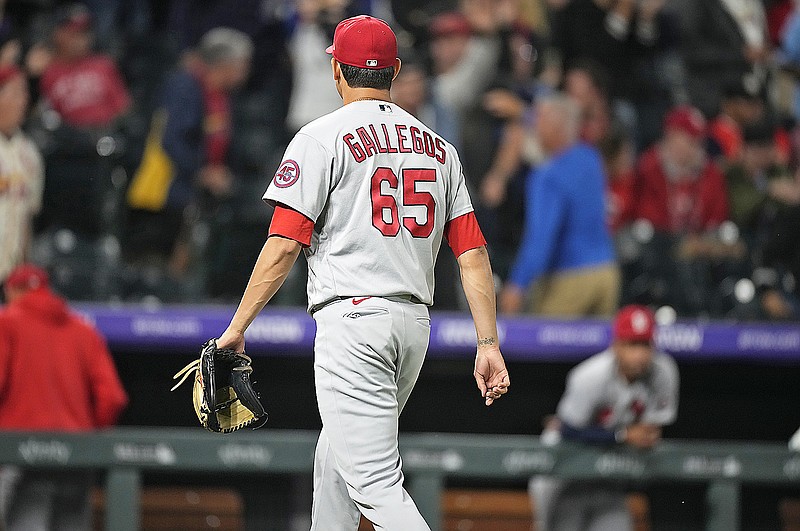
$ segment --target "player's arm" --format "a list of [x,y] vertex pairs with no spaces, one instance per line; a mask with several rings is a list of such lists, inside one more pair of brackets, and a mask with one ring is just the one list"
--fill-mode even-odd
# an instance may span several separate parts
[[219,348],[234,348],[241,352],[244,348],[244,332],[284,282],[295,262],[302,247],[309,245],[314,223],[301,214],[280,204],[276,208],[270,228],[270,235],[266,241],[257,259],[240,303],[228,327],[217,342]]
[[584,365],[579,365],[571,371],[567,379],[566,389],[557,407],[557,416],[560,422],[561,435],[563,439],[592,444],[612,444],[620,441],[620,435],[612,429],[607,429],[594,423],[595,411],[600,407],[603,391],[601,381],[597,374]]
[[508,372],[500,351],[496,320],[496,303],[493,276],[484,240],[473,211],[449,221],[445,228],[445,236],[457,259],[460,270],[462,285],[471,311],[477,334],[477,350],[474,373],[477,385],[488,405],[507,392],[510,382]]
[[477,334],[477,350],[474,371],[474,377],[487,406],[507,392],[510,382],[509,376],[500,350],[496,320],[496,305],[493,278],[487,251],[485,245],[466,251],[458,256],[458,260],[463,288],[471,311]]

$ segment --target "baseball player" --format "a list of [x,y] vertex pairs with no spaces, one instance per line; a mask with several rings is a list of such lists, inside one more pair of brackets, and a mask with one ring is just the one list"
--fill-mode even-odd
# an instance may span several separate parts
[[[398,418],[415,384],[426,353],[430,329],[428,306],[432,304],[434,264],[443,236],[458,258],[463,284],[478,335],[474,377],[487,406],[505,394],[510,383],[497,337],[494,287],[484,239],[477,224],[456,151],[450,144],[390,100],[390,85],[400,68],[395,35],[385,21],[362,15],[340,22],[330,48],[333,79],[345,106],[304,126],[294,137],[263,199],[276,206],[269,234],[235,315],[217,346],[244,349],[244,331],[282,283],[302,248],[308,263],[308,303],[317,327],[315,343],[315,388],[323,426],[316,449],[312,517],[312,530],[356,530],[362,513],[380,530],[412,531],[430,529],[404,488],[398,445]],[[277,382],[292,391],[291,382]]]
[[[625,444],[642,449],[652,448],[660,439],[662,426],[673,423],[677,413],[679,378],[676,363],[668,355],[655,351],[653,341],[655,323],[653,315],[647,307],[632,305],[620,309],[613,323],[613,341],[610,348],[585,360],[571,370],[567,379],[566,391],[557,407],[557,421],[547,427],[542,440],[566,439],[595,444]],[[626,504],[626,492],[612,484],[602,483],[565,482],[551,477],[536,477],[531,480],[530,489],[536,511],[538,529],[549,531],[632,531],[632,523]]]
[[25,118],[29,99],[27,81],[23,72],[15,66],[1,66],[0,71],[0,247],[3,251],[0,255],[0,282],[24,259],[29,243],[33,217],[38,213],[41,205],[44,182],[44,172],[42,158],[34,143],[23,133],[20,127]]

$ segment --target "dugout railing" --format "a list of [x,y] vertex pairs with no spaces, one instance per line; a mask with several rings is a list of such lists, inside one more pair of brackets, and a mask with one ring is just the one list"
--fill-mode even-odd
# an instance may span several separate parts
[[[653,450],[644,452],[615,448],[600,448],[569,444],[543,446],[532,436],[447,434],[402,434],[400,441],[407,486],[434,531],[441,529],[441,499],[447,478],[522,480],[533,475],[544,474],[573,479],[601,479],[640,482],[702,482],[707,484],[706,531],[735,531],[740,529],[741,485],[746,484],[778,486],[800,486],[800,454],[774,443],[697,441],[665,441]],[[0,463],[50,469],[92,468],[106,471],[106,529],[110,531],[133,531],[139,529],[139,499],[143,472],[176,473],[226,473],[311,474],[317,433],[307,431],[275,431],[265,430],[219,435],[192,428],[120,428],[92,434],[72,434],[0,432]]]

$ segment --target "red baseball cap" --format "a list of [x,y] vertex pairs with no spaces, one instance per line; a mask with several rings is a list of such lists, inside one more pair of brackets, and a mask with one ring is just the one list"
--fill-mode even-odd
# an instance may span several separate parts
[[682,105],[676,107],[669,111],[665,118],[664,125],[664,129],[676,129],[684,132],[697,139],[703,138],[706,134],[706,121],[703,115],[697,108],[686,105]]
[[46,271],[39,267],[32,264],[22,264],[11,271],[5,281],[6,288],[31,290],[43,287],[47,287],[49,282],[49,277]]
[[397,55],[397,42],[395,34],[385,21],[366,15],[361,15],[341,21],[337,26],[334,33],[333,44],[325,50],[330,54],[340,63],[357,67],[377,70],[394,66]]
[[639,305],[628,305],[619,310],[613,324],[613,338],[616,340],[642,342],[652,342],[655,326],[655,318],[653,313],[649,308]]

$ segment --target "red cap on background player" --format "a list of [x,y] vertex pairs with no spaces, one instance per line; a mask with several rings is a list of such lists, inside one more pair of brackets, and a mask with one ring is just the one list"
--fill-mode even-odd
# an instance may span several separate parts
[[395,34],[385,21],[364,14],[341,21],[336,27],[332,45],[325,50],[340,63],[357,67],[377,70],[394,66],[397,55],[397,43]]
[[638,342],[652,342],[655,326],[655,320],[653,312],[647,307],[639,305],[628,305],[619,310],[613,324],[613,338],[616,340]]
[[18,289],[31,290],[43,287],[48,287],[49,279],[47,272],[41,268],[32,264],[22,264],[11,271],[5,281],[5,287],[13,289]]

